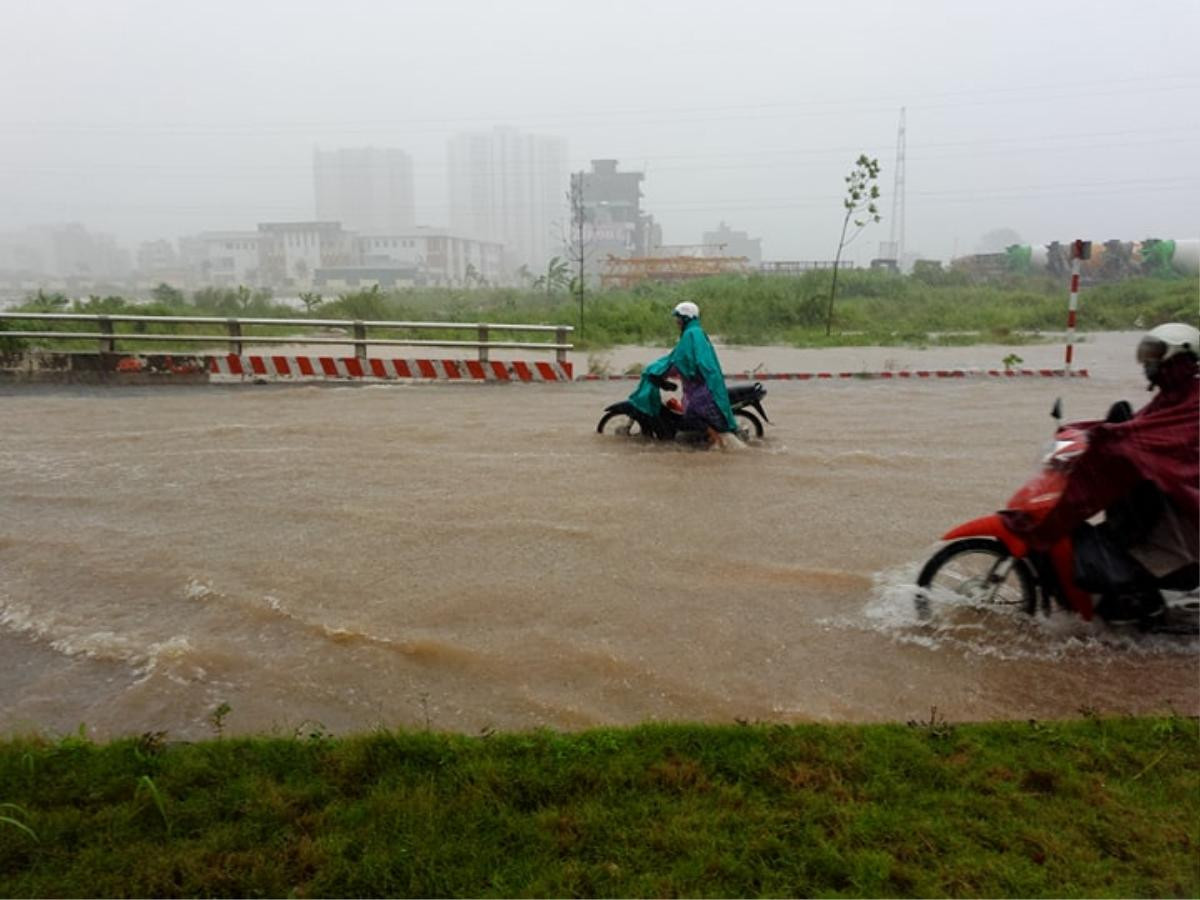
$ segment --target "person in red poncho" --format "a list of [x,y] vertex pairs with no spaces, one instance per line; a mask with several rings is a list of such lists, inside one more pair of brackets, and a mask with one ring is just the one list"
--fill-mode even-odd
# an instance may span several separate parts
[[[1143,618],[1162,609],[1162,596],[1152,584],[1186,590],[1195,587],[1200,557],[1200,382],[1198,378],[1199,330],[1189,325],[1172,322],[1149,331],[1137,346],[1137,358],[1157,396],[1132,415],[1127,404],[1116,404],[1105,422],[1075,423],[1089,433],[1088,448],[1072,468],[1068,485],[1055,509],[1044,520],[1021,534],[1032,546],[1044,550],[1067,534],[1074,534],[1078,552],[1084,542],[1118,556],[1123,551],[1134,560],[1133,572],[1150,576],[1123,597],[1104,597],[1098,611],[1109,618]],[[1104,510],[1107,519],[1092,535],[1078,531],[1087,519]]]

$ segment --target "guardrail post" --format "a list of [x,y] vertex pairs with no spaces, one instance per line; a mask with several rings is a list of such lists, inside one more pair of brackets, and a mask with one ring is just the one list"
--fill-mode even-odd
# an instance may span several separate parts
[[489,330],[487,324],[480,324],[478,327],[478,340],[480,344],[478,348],[478,360],[486,363],[489,359],[488,341],[489,337]]
[[115,353],[115,343],[113,321],[106,315],[98,315],[97,319],[101,333],[107,337],[100,339],[100,352],[105,353]]
[[241,326],[239,320],[235,318],[229,318],[226,320],[228,332],[231,339],[229,346],[229,353],[239,356],[242,355],[243,345],[241,340],[242,334]]
[[359,320],[355,320],[353,326],[355,353],[356,358],[361,359],[365,359],[367,355],[366,334],[366,327],[363,321]]
[[[566,343],[567,331],[565,327],[558,327],[555,332],[555,342],[561,345]],[[561,363],[567,362],[567,350],[560,348],[556,352],[556,360]]]

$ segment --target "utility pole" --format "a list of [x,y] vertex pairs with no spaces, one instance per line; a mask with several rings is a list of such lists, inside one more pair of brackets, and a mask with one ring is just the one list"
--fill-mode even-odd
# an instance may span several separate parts
[[583,186],[584,171],[580,171],[572,177],[570,197],[572,220],[575,232],[574,239],[578,272],[576,279],[579,309],[579,336],[582,340],[584,332],[585,268],[586,251],[585,253],[584,230],[585,216]]
[[900,113],[896,155],[896,165],[893,192],[889,244],[894,250],[898,271],[902,265],[905,241],[905,194],[906,110],[902,106]]

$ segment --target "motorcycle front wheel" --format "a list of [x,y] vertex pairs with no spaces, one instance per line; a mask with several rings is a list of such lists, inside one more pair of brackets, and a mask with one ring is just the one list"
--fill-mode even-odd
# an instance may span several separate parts
[[1025,560],[1014,558],[1002,542],[988,538],[966,538],[949,543],[936,552],[923,567],[917,579],[916,609],[921,618],[929,618],[931,600],[965,603],[981,607],[996,606],[1019,607],[1031,615],[1037,608],[1036,580]]
[[597,434],[649,438],[654,436],[648,431],[644,431],[642,425],[637,419],[622,411],[609,411],[599,421],[596,430]]
[[734,417],[738,420],[739,432],[744,439],[748,440],[752,438],[761,439],[764,433],[763,425],[756,415],[744,409],[739,409],[734,411]]

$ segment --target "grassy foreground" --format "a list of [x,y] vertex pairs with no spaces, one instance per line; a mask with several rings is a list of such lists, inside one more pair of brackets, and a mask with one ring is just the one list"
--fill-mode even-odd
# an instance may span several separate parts
[[1200,892],[1200,731],[1194,719],[1175,717],[953,725],[931,718],[929,722],[870,726],[723,726],[653,725],[570,734],[547,732],[483,736],[382,732],[353,737],[221,739],[196,744],[167,744],[158,734],[98,745],[80,738],[10,740],[0,744],[0,894],[7,896],[1120,896],[1197,896]]

